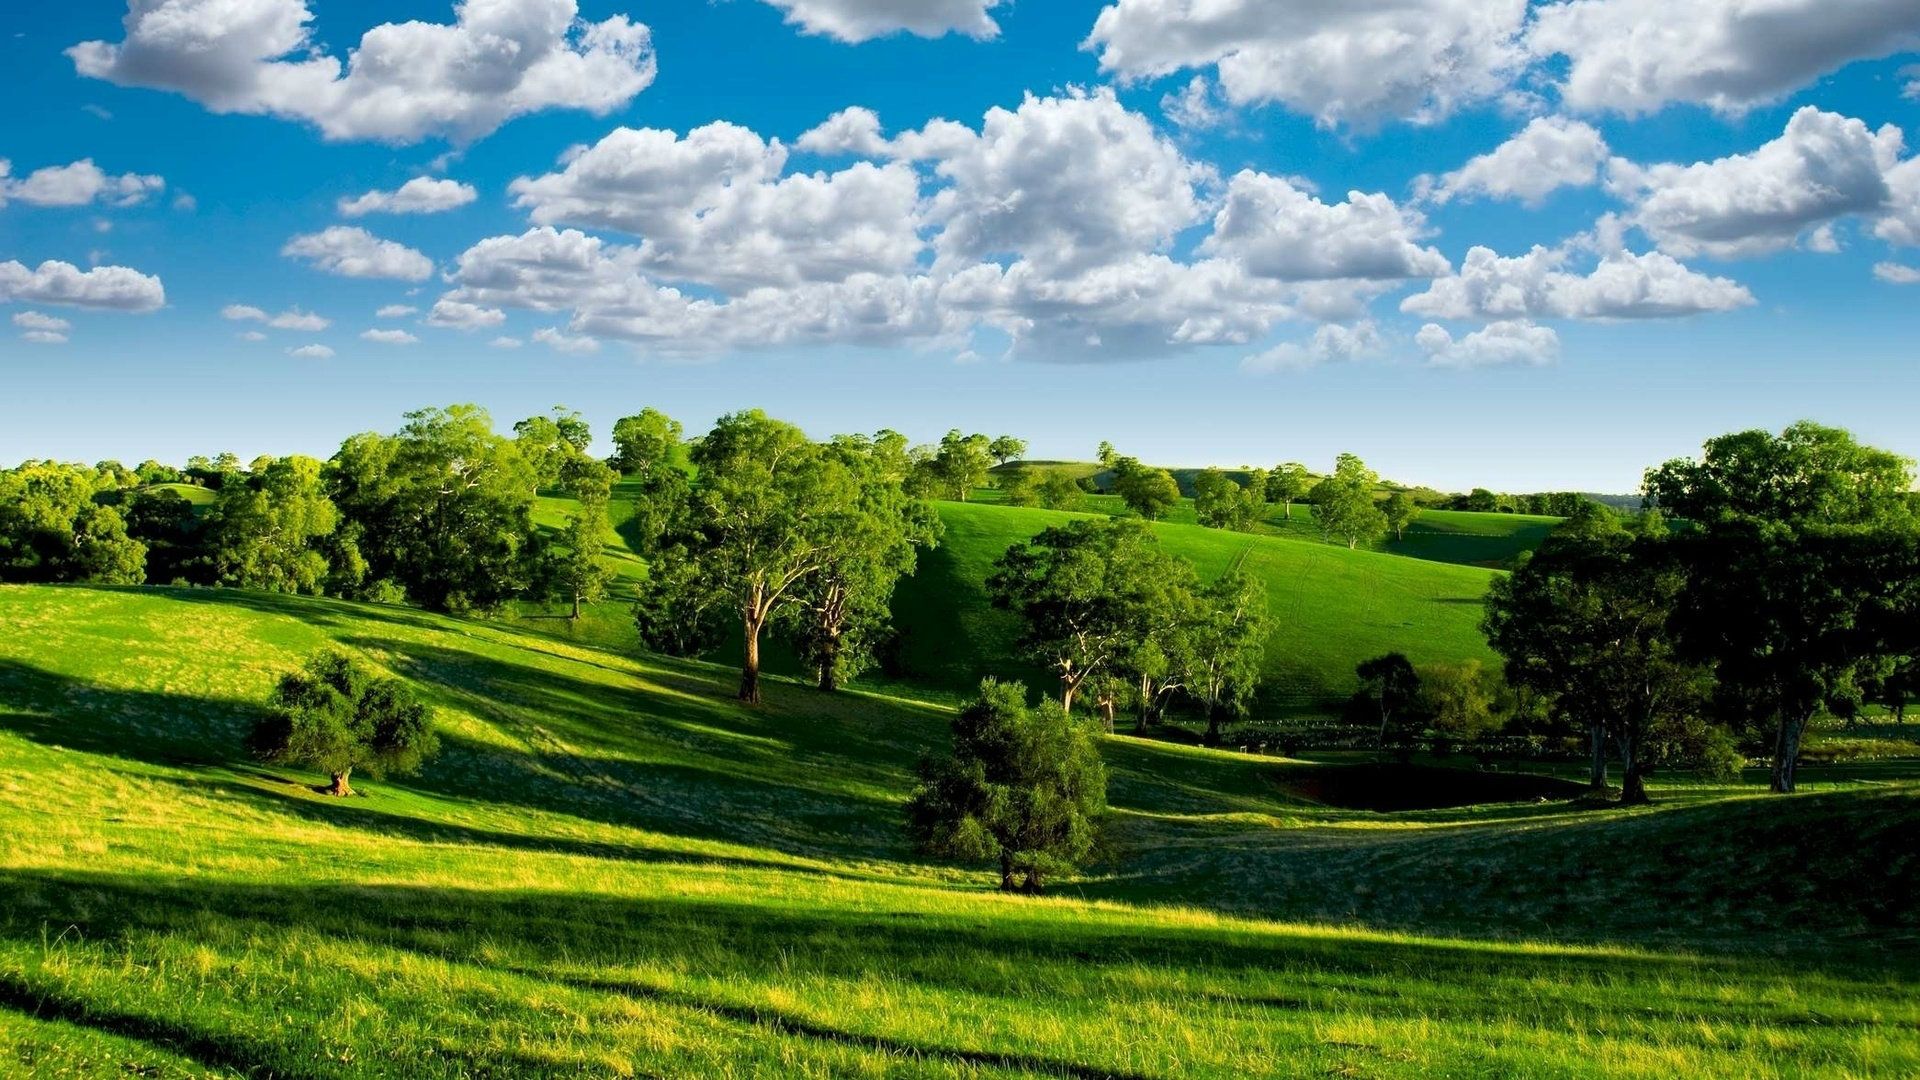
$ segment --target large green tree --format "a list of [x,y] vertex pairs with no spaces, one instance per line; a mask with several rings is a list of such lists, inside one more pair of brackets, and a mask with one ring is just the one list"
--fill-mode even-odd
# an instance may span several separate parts
[[973,489],[983,486],[993,463],[992,440],[981,434],[966,434],[954,428],[943,437],[932,459],[931,467],[946,496],[957,501],[966,501]]
[[624,475],[645,475],[655,470],[674,466],[684,440],[684,429],[680,422],[654,408],[645,408],[640,413],[618,419],[611,430],[615,451],[608,464]]
[[1026,542],[1012,546],[997,563],[987,585],[994,605],[1021,615],[1024,629],[1016,648],[1043,661],[1059,677],[1061,707],[1070,713],[1078,693],[1089,678],[1110,671],[1118,658],[1137,641],[1142,624],[1149,621],[1162,596],[1162,583],[1178,573],[1170,556],[1161,551],[1149,528],[1129,519],[1079,520],[1047,529]]
[[1201,472],[1194,480],[1194,506],[1197,520],[1203,526],[1228,529],[1244,529],[1258,519],[1265,506],[1265,480],[1263,475],[1256,483],[1243,485],[1221,470],[1210,468]]
[[222,585],[276,592],[315,595],[325,592],[331,570],[325,544],[338,528],[340,515],[326,491],[321,461],[299,455],[258,460],[246,475],[229,478],[207,515],[202,532],[202,542],[213,580]]
[[1395,490],[1380,508],[1387,525],[1396,540],[1404,540],[1407,527],[1417,520],[1422,512],[1421,508],[1405,490]]
[[1204,739],[1211,745],[1218,743],[1224,723],[1245,713],[1259,684],[1267,629],[1264,591],[1257,580],[1235,569],[1210,582],[1198,592],[1185,655],[1189,665],[1184,684],[1208,720]]
[[1353,698],[1377,724],[1376,746],[1384,751],[1391,737],[1404,736],[1412,726],[1424,723],[1420,677],[1411,661],[1402,653],[1392,652],[1364,661],[1356,667],[1356,675],[1361,683]]
[[872,662],[875,648],[890,631],[891,601],[897,581],[914,570],[919,549],[936,544],[942,526],[930,503],[907,496],[903,483],[908,464],[901,437],[887,431],[873,438],[842,436],[831,441],[824,450],[848,474],[857,493],[811,570],[797,584],[794,603],[784,608],[783,626],[800,659],[815,671],[818,688],[832,693]]
[[560,533],[557,549],[553,554],[551,579],[553,595],[570,606],[570,619],[576,622],[581,618],[583,605],[597,603],[604,599],[615,574],[603,558],[608,530],[608,511],[612,487],[618,477],[612,468],[582,454],[569,458],[558,479],[576,503]]
[[1374,493],[1379,483],[1378,476],[1355,455],[1342,453],[1337,460],[1335,472],[1315,485],[1311,494],[1317,519],[1324,534],[1344,540],[1350,549],[1378,540],[1388,529],[1387,517],[1375,502]]
[[1147,466],[1130,457],[1118,457],[1114,463],[1114,490],[1130,509],[1148,521],[1156,521],[1179,503],[1180,491],[1175,478],[1165,470]]
[[1688,577],[1670,541],[1659,535],[1639,535],[1617,529],[1597,535],[1555,535],[1510,574],[1492,582],[1484,625],[1491,646],[1504,658],[1507,681],[1547,696],[1561,714],[1587,724],[1593,756],[1590,783],[1598,789],[1606,786],[1606,749],[1610,741],[1623,766],[1622,802],[1646,802],[1644,776],[1649,742],[1661,725],[1680,721],[1697,707],[1703,672],[1680,651],[1671,626]]
[[1712,664],[1725,700],[1746,701],[1773,725],[1771,788],[1778,792],[1794,791],[1802,738],[1810,718],[1861,669],[1900,652],[1898,611],[1913,588],[1915,568],[1900,558],[1916,528],[1913,463],[1894,454],[1861,444],[1847,431],[1802,421],[1776,435],[1756,429],[1709,440],[1699,458],[1673,460],[1647,473],[1646,499],[1677,520],[1688,578],[1680,622],[1683,642],[1696,657]]
[[439,611],[487,610],[529,592],[543,551],[532,520],[535,476],[515,440],[496,433],[486,411],[470,404],[408,412],[405,425],[397,435],[360,434],[347,440],[327,465],[328,492],[341,513],[357,530],[356,545],[370,581],[391,581],[414,602]]
[[1266,474],[1266,498],[1269,503],[1282,503],[1286,519],[1291,521],[1291,508],[1294,502],[1304,497],[1310,489],[1311,479],[1306,467],[1299,463],[1284,463]]
[[326,793],[337,796],[351,795],[350,777],[357,768],[374,776],[411,774],[439,751],[430,711],[404,682],[377,673],[341,653],[328,650],[311,657],[301,671],[285,674],[272,694],[269,712],[257,722],[247,741],[253,755],[270,762],[305,765],[326,771],[332,779]]
[[1106,774],[1091,732],[1050,699],[1030,708],[1022,684],[983,681],[979,696],[952,723],[953,751],[951,758],[922,763],[922,781],[907,805],[908,830],[922,850],[938,856],[999,863],[1001,889],[1040,893],[1047,875],[1072,871],[1092,852],[1105,809]]
[[732,612],[741,629],[744,648],[739,698],[748,703],[760,702],[761,645],[764,632],[785,607],[801,602],[806,585],[842,552],[846,534],[860,527],[862,490],[859,479],[842,454],[810,441],[800,429],[753,410],[727,415],[690,452],[696,475],[689,500],[684,537],[668,546],[651,569],[645,591],[656,595],[642,604],[692,617],[713,609]]

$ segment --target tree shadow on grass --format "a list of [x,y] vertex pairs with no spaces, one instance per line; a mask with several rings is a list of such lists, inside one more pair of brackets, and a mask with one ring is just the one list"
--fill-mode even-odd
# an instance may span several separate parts
[[[1617,1009],[1636,1027],[1665,1024],[1666,1039],[1713,1041],[1712,1031],[1735,1027],[1826,1026],[1890,1032],[1916,1029],[1899,989],[1875,973],[1838,969],[1823,975],[1735,958],[1712,959],[1373,937],[1315,930],[1259,931],[1228,925],[1156,924],[1110,914],[1071,915],[1040,901],[1012,901],[935,913],[864,904],[825,908],[781,896],[755,901],[689,897],[299,882],[279,886],[5,869],[0,880],[0,944],[18,956],[65,931],[61,970],[119,971],[171,936],[262,953],[335,941],[364,956],[375,981],[383,948],[595,993],[650,999],[784,1038],[828,1042],[882,1053],[982,1067],[1074,1076],[1117,1075],[1097,1062],[1037,1054],[1011,1034],[982,1033],[967,1045],[927,1041],[878,1026],[828,1023],[790,1008],[780,987],[814,985],[831,1002],[833,984],[891,983],[956,994],[956,1007],[993,1010],[997,999],[1041,1010],[1050,999],[1085,1001],[1111,994],[1203,1012],[1193,1022],[1245,1017],[1248,1010],[1325,1010],[1386,1020],[1558,1028],[1569,1013]],[[277,1009],[276,995],[301,991],[301,965],[282,960],[272,984],[228,989],[224,1015]],[[65,1014],[101,1015],[85,1000],[22,974],[8,975],[1,1004],[31,1012],[28,1002],[53,998]],[[223,1066],[242,1069],[286,1056],[285,1047],[215,1044]],[[471,1007],[485,1011],[492,988],[468,984]],[[190,1046],[193,1032],[161,1027],[148,1032]],[[146,1037],[137,1016],[112,1021],[121,1032]]]

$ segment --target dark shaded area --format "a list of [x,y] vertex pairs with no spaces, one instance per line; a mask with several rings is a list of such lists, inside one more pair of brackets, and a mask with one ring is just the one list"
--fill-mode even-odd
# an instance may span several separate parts
[[1275,785],[1290,797],[1336,808],[1388,812],[1454,808],[1482,804],[1576,799],[1587,792],[1583,785],[1557,778],[1523,773],[1503,773],[1386,763],[1285,766],[1275,772]]

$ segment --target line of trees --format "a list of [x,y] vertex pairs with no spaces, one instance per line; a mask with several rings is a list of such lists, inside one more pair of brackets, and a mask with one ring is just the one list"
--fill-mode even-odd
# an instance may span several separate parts
[[1751,430],[1711,440],[1698,459],[1676,459],[1649,471],[1644,485],[1649,511],[1624,527],[1613,515],[1587,515],[1568,523],[1510,576],[1494,583],[1484,624],[1512,682],[1536,689],[1561,715],[1587,725],[1594,750],[1593,783],[1604,787],[1608,745],[1621,762],[1623,799],[1642,802],[1649,748],[1663,739],[1708,734],[1766,748],[1773,792],[1794,791],[1805,730],[1821,709],[1851,716],[1869,693],[1903,704],[1920,645],[1920,516],[1911,461],[1859,443],[1844,430],[1801,422],[1778,434]]

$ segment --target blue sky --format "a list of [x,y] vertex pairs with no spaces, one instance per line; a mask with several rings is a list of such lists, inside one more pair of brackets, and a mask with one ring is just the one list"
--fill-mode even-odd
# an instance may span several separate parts
[[475,400],[504,423],[564,402],[597,426],[651,404],[698,428],[722,412],[757,405],[821,434],[892,427],[929,441],[951,426],[1024,435],[1038,457],[1087,457],[1100,439],[1166,464],[1321,463],[1352,449],[1390,477],[1448,488],[1632,490],[1643,468],[1726,430],[1818,418],[1913,456],[1920,322],[1920,7],[1907,0],[1771,0],[1764,6],[1636,0],[1384,0],[1378,5],[1147,0],[997,4],[989,0],[734,0],[658,4],[560,0],[349,2],[307,0],[22,4],[0,29],[0,76],[15,103],[0,139],[0,461],[329,451],[349,432],[392,428],[406,408]]

